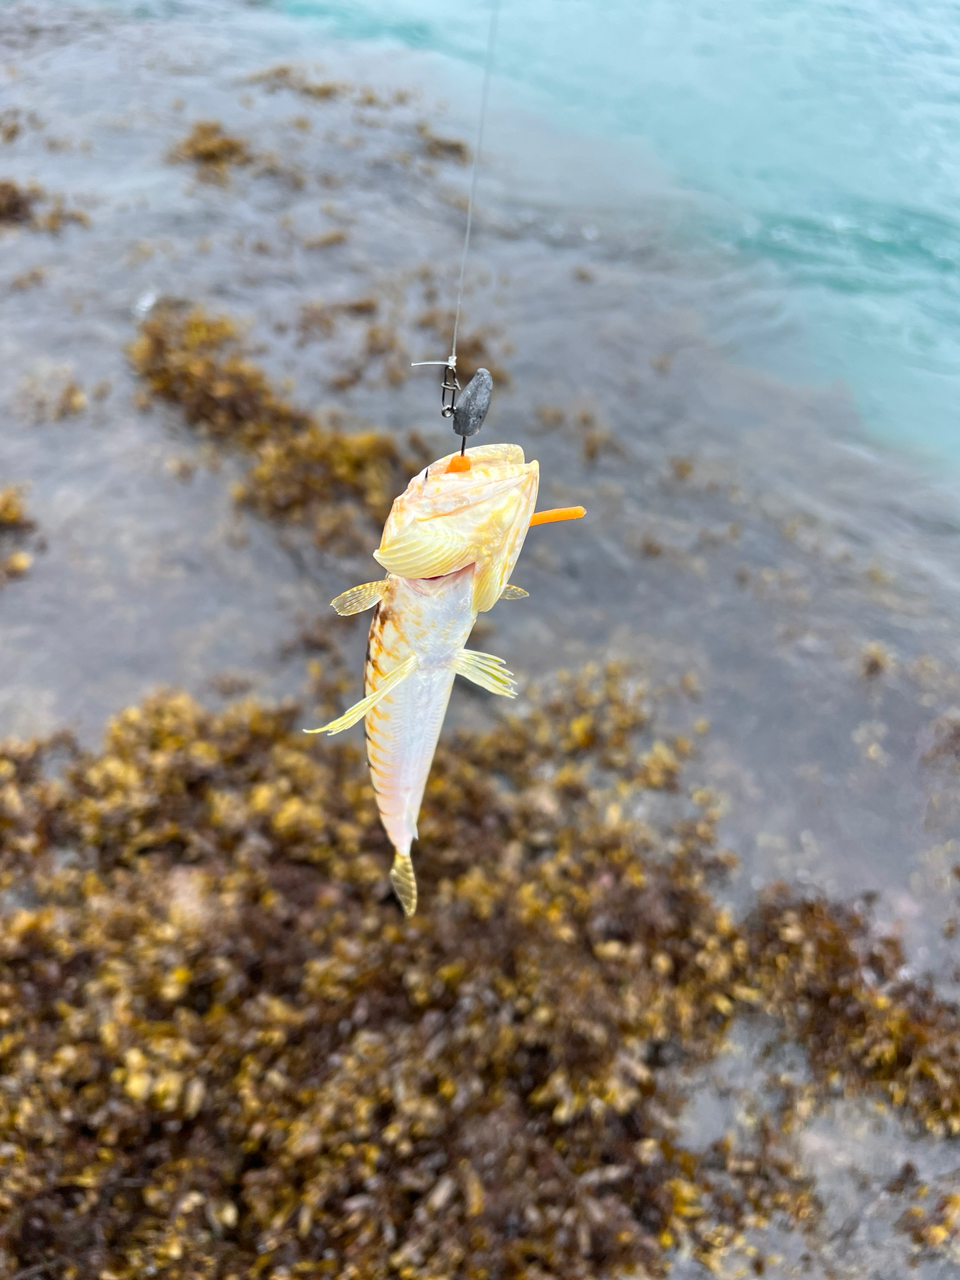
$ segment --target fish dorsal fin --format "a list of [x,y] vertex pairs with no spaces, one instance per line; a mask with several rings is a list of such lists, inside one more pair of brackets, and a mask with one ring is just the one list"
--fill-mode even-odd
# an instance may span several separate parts
[[463,649],[456,657],[456,672],[491,693],[514,698],[517,693],[514,678],[502,659],[494,655]]
[[499,598],[501,600],[515,600],[529,597],[528,592],[517,586],[508,583],[503,589]]
[[388,675],[383,680],[374,692],[356,703],[337,719],[319,728],[305,730],[306,733],[319,733],[336,734],[354,725],[376,706],[378,702],[393,690],[415,670],[417,665],[416,655],[411,655]]
[[331,603],[333,608],[342,616],[348,616],[362,612],[376,605],[382,598],[387,588],[387,578],[380,580],[359,585],[337,596]]

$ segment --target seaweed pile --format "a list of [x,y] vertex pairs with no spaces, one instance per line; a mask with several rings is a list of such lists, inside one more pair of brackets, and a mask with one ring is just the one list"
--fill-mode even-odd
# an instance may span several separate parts
[[33,562],[33,556],[20,545],[11,550],[4,544],[21,542],[26,534],[30,533],[35,526],[26,509],[23,488],[16,486],[8,486],[0,491],[0,586],[9,579],[23,577],[29,570]]
[[425,153],[432,158],[452,160],[461,165],[468,165],[472,159],[472,152],[469,146],[461,140],[442,137],[435,134],[431,128],[425,123],[421,123],[418,129],[419,135],[423,141]]
[[348,86],[330,81],[311,81],[302,69],[288,64],[281,64],[255,74],[249,78],[249,83],[263,87],[268,92],[273,93],[284,88],[314,101],[325,101],[338,97],[347,90]]
[[[710,892],[731,861],[716,850],[713,797],[684,789],[685,739],[657,738],[645,689],[617,667],[562,679],[490,733],[462,733],[440,749],[424,806],[418,867],[425,909],[411,921],[401,919],[385,878],[390,856],[357,747],[311,743],[295,730],[296,709],[240,704],[214,715],[180,693],[159,694],[111,723],[102,754],[83,754],[67,736],[0,749],[3,888],[10,902],[0,949],[0,1273],[74,1277],[312,1276],[540,1280],[666,1273],[675,1250],[685,1247],[710,1268],[738,1256],[764,1271],[755,1233],[773,1221],[802,1230],[816,1224],[822,1206],[784,1144],[795,1106],[788,1098],[746,1137],[730,1134],[700,1151],[683,1146],[674,1126],[684,1100],[672,1063],[709,1063],[738,1018],[772,1016],[785,1039],[805,1048],[819,1098],[843,1089],[882,1095],[924,1128],[952,1134],[960,1127],[958,1012],[898,975],[903,957],[852,910],[775,892],[739,927]],[[954,1241],[958,1216],[947,1202],[903,1221],[927,1250]],[[639,798],[659,793],[657,823],[630,816]]]
[[231,166],[243,167],[252,164],[254,157],[247,143],[241,138],[227,134],[218,121],[199,121],[194,126],[189,135],[170,151],[168,158],[171,163],[193,163],[198,180],[223,186],[228,180]]
[[414,435],[403,449],[392,438],[372,430],[346,430],[347,416],[335,409],[315,416],[294,407],[273,388],[263,371],[248,359],[234,321],[175,303],[160,303],[143,323],[129,353],[134,370],[146,383],[149,396],[179,405],[187,421],[209,438],[243,451],[251,459],[250,471],[234,492],[239,503],[269,518],[310,526],[319,545],[342,549],[367,549],[373,528],[385,519],[394,496],[427,460]]
[[2,180],[0,184],[0,224],[11,225],[31,225],[34,220],[34,206],[42,198],[43,192],[38,187],[23,188],[8,180]]
[[0,179],[0,228],[18,226],[37,231],[46,231],[56,235],[69,223],[89,226],[89,217],[84,211],[67,209],[61,196],[55,197],[51,208],[42,214],[37,213],[36,206],[48,198],[44,190],[35,184],[28,187],[23,187],[8,179]]

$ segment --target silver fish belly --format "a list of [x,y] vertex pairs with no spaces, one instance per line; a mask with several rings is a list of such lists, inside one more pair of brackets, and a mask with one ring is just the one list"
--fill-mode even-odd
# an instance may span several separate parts
[[416,909],[417,890],[410,854],[422,799],[457,670],[458,655],[462,652],[477,617],[473,606],[473,566],[436,579],[406,579],[392,575],[371,624],[365,672],[365,693],[370,695],[411,656],[417,658],[414,672],[378,701],[366,716],[367,755],[382,821],[396,853],[390,878],[408,915]]

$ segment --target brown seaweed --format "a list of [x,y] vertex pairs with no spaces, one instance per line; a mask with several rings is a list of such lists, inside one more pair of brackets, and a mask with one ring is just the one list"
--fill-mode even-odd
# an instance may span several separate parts
[[168,158],[171,163],[193,163],[199,181],[223,185],[228,181],[230,168],[247,166],[253,162],[254,156],[245,140],[226,133],[219,121],[199,121],[193,127],[189,135],[170,151]]
[[[145,382],[150,396],[179,405],[187,421],[211,438],[243,450],[251,460],[250,470],[235,492],[238,502],[270,518],[309,526],[320,544],[362,548],[370,541],[375,524],[383,524],[393,496],[424,462],[413,438],[406,449],[384,434],[370,430],[344,430],[348,419],[335,411],[313,416],[296,408],[273,388],[265,374],[248,358],[233,321],[175,304],[162,304],[144,321],[129,354],[134,369]],[[376,303],[364,300],[349,306],[365,316]]]
[[469,164],[472,158],[472,151],[468,144],[461,140],[439,136],[433,132],[429,125],[425,122],[418,125],[418,132],[423,142],[424,152],[433,159],[451,160],[458,164],[465,165]]
[[[643,688],[619,669],[592,670],[554,686],[489,733],[462,734],[440,749],[424,807],[418,863],[424,912],[404,922],[387,889],[388,849],[360,753],[352,744],[316,745],[295,730],[295,711],[244,704],[213,715],[180,693],[158,695],[114,720],[101,755],[81,754],[68,738],[0,750],[1,884],[13,895],[1,939],[0,1268],[75,1277],[309,1276],[541,1280],[665,1274],[672,1252],[683,1244],[711,1268],[734,1249],[751,1249],[758,1274],[764,1261],[746,1235],[774,1221],[803,1230],[819,1218],[817,1196],[778,1138],[784,1117],[769,1116],[748,1148],[732,1135],[700,1151],[678,1144],[671,1120],[683,1103],[669,1061],[708,1062],[724,1044],[733,1021],[763,1007],[806,1052],[819,1088],[875,1091],[931,1131],[954,1132],[960,1104],[956,1009],[898,975],[902,956],[851,909],[774,892],[738,927],[709,888],[729,862],[714,849],[716,815],[706,794],[682,795],[682,761],[690,745],[657,735]],[[911,1224],[925,1248],[939,1248],[956,1234],[955,1205],[943,1201]],[[630,816],[633,800],[648,789],[674,788],[673,817],[653,825]]]
[[348,90],[349,86],[335,82],[310,80],[301,69],[284,63],[251,76],[248,83],[259,85],[271,93],[283,89],[290,90],[315,101],[327,101],[338,97]]
[[[0,587],[8,580],[22,577],[32,568],[33,556],[22,546],[17,545],[36,527],[33,519],[28,515],[25,500],[25,489],[21,486],[11,485],[0,490]],[[14,549],[9,549],[12,541]]]
[[38,187],[23,188],[9,180],[0,180],[0,224],[11,225],[28,225],[33,222],[35,205],[43,198],[43,191]]
[[34,231],[46,231],[57,236],[67,224],[73,223],[84,226],[89,226],[89,217],[84,211],[67,208],[61,196],[54,197],[52,207],[43,213],[37,213],[37,205],[43,203],[47,198],[45,191],[39,186],[22,187],[10,180],[0,180],[0,227],[10,227],[21,226]]

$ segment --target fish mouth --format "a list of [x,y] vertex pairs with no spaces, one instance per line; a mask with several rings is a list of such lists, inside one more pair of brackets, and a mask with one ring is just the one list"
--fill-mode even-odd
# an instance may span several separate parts
[[446,586],[451,585],[466,576],[472,576],[476,569],[475,561],[450,573],[437,575],[415,579],[407,579],[408,583],[415,589],[425,594],[435,595],[440,593]]

